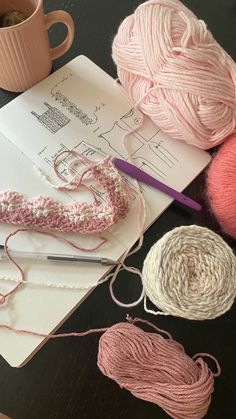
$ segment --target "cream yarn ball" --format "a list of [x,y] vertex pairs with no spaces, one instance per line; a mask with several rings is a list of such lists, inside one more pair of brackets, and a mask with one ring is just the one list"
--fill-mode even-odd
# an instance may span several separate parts
[[156,243],[152,246],[145,259],[143,267],[143,283],[145,294],[156,307],[161,310],[156,312],[146,309],[146,311],[156,314],[163,314],[177,316],[189,319],[198,320],[213,319],[228,311],[233,304],[236,294],[236,259],[232,250],[220,236],[207,228],[194,225],[178,227],[167,233]]

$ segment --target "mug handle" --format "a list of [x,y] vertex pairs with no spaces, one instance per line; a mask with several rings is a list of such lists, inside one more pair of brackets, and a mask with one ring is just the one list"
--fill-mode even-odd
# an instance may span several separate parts
[[58,23],[62,23],[66,25],[68,31],[67,35],[65,39],[61,44],[54,48],[50,48],[50,55],[52,60],[54,60],[58,58],[67,52],[71,46],[74,38],[75,27],[74,26],[74,22],[72,18],[68,13],[64,11],[58,10],[59,11],[54,11],[49,13],[45,16],[45,20],[47,31],[53,24]]

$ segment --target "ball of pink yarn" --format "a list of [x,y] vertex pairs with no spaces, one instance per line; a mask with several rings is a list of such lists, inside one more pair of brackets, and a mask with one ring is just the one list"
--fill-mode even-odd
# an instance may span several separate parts
[[113,58],[117,66],[118,77],[131,100],[164,131],[173,138],[185,141],[202,149],[208,149],[220,143],[235,130],[236,122],[236,64],[216,41],[208,30],[205,23],[199,19],[178,0],[150,0],[138,7],[133,15],[128,16],[121,24],[113,43]]
[[224,145],[222,145],[212,162],[208,171],[207,182],[208,196],[212,211],[224,231],[231,236],[236,239],[236,134],[233,134]]
[[149,333],[144,331],[132,324],[118,323],[108,329],[101,337],[99,341],[98,366],[103,374],[116,381],[121,388],[125,388],[138,398],[157,404],[173,418],[178,419],[199,419],[205,416],[208,410],[214,388],[214,376],[220,375],[220,368],[218,365],[218,373],[213,374],[203,359],[201,353],[191,359],[185,352],[183,346],[177,342],[167,333],[159,330],[159,332],[167,334],[168,338],[164,338],[160,333]]

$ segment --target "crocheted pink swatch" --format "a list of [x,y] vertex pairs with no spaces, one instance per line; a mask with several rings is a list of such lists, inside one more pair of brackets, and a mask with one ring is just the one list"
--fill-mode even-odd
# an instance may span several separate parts
[[92,176],[105,191],[107,196],[107,202],[101,204],[96,201],[92,203],[86,202],[75,202],[68,204],[63,204],[49,197],[40,196],[36,198],[27,198],[18,192],[12,191],[7,191],[0,193],[0,221],[12,224],[18,224],[41,229],[46,230],[65,232],[79,232],[83,234],[96,233],[104,231],[126,216],[128,212],[131,199],[131,194],[124,180],[112,163],[112,158],[108,156],[105,160],[91,164],[90,168]]

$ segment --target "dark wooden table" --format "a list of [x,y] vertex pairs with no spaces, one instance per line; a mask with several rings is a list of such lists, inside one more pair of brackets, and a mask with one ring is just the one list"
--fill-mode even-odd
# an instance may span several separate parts
[[[16,370],[10,367],[0,358],[0,411],[15,419],[49,419],[53,418],[68,419],[135,419],[163,419],[168,417],[161,409],[154,405],[137,399],[126,391],[119,388],[117,384],[102,375],[96,366],[96,360],[99,336],[94,335],[80,339],[68,339],[48,342],[25,367]],[[198,352],[208,352],[217,356],[222,368],[222,375],[215,383],[215,390],[207,419],[236,418],[236,309],[235,305],[228,313],[216,320],[200,322],[196,322],[170,317],[155,317],[145,314],[141,305],[129,311],[130,315],[146,318],[167,330],[184,345],[188,354],[192,355]],[[116,76],[116,70],[111,58],[111,48],[112,40],[122,19],[133,11],[141,0],[45,0],[45,10],[62,9],[68,10],[75,20],[76,32],[74,43],[70,51],[54,63],[55,70],[79,54],[83,54],[87,56],[112,76]],[[176,226],[195,223],[209,227],[219,232],[219,228],[209,211],[205,196],[205,174],[202,174],[187,190],[188,195],[197,198],[203,203],[203,212],[195,213],[184,209],[175,202],[147,232],[142,250],[128,262],[141,268],[143,259],[152,244],[166,232]],[[108,284],[98,287],[61,328],[60,332],[79,331],[94,327],[105,327],[124,320],[127,311],[118,307],[111,300],[108,289]],[[236,59],[236,0],[184,0],[185,4],[191,8],[199,17],[205,20],[215,37],[228,52]],[[139,281],[124,273],[117,284],[116,292],[119,297],[130,301],[139,294]],[[61,25],[56,25],[50,32],[51,43],[55,44],[62,40],[65,34],[64,29]],[[0,107],[13,99],[15,95],[0,90]],[[226,238],[232,247],[236,248],[235,243]]]

